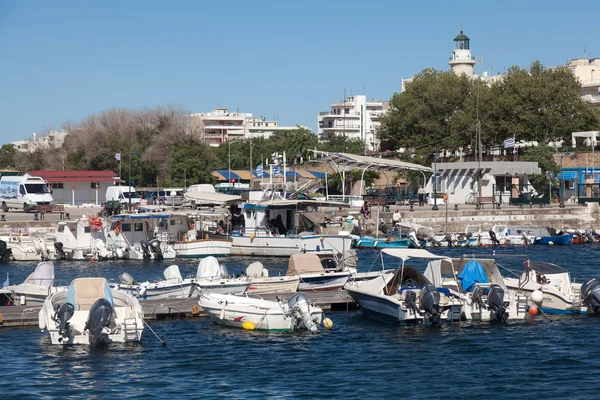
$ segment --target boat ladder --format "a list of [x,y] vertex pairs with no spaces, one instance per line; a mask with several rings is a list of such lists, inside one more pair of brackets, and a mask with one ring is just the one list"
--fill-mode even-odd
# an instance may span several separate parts
[[581,292],[580,288],[572,288],[572,299],[573,307],[581,307]]
[[122,327],[123,325],[124,337],[126,342],[133,341],[137,341],[139,340],[138,335],[138,327],[136,318],[125,318]]
[[460,324],[462,317],[462,304],[458,302],[453,302],[451,310],[452,315],[451,316],[451,320],[452,324]]
[[527,296],[517,294],[516,298],[517,306],[517,314],[526,314],[527,312]]

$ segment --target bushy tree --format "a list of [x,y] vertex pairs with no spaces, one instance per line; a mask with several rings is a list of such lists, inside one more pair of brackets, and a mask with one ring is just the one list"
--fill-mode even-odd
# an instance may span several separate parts
[[169,171],[171,184],[176,185],[183,186],[185,176],[188,185],[199,183],[214,183],[214,178],[211,173],[216,168],[217,162],[214,151],[199,138],[195,138],[191,136],[183,136],[173,143],[172,154],[170,161]]

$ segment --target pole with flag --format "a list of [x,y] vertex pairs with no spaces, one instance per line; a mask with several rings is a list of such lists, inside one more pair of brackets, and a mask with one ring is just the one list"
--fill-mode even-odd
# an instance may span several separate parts
[[514,149],[513,150],[513,160],[514,162],[514,157],[515,141],[515,137],[513,134],[513,137],[505,139],[503,142],[504,147],[505,149],[510,148]]
[[119,152],[115,154],[115,158],[118,162],[119,160],[119,187],[121,184],[121,153]]

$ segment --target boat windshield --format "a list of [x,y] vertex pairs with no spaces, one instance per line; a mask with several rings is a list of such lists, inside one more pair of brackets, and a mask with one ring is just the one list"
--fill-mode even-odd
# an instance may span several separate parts
[[545,262],[530,262],[530,268],[535,271],[539,273],[546,274],[555,274],[567,272],[566,270],[554,264],[549,263]]
[[49,191],[46,185],[42,183],[38,184],[25,184],[25,188],[28,194],[44,194],[49,193]]

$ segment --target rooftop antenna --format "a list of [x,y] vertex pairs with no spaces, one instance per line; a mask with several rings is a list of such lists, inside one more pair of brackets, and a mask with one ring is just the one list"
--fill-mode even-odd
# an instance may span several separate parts
[[584,46],[584,59],[588,60],[587,59],[587,46]]

